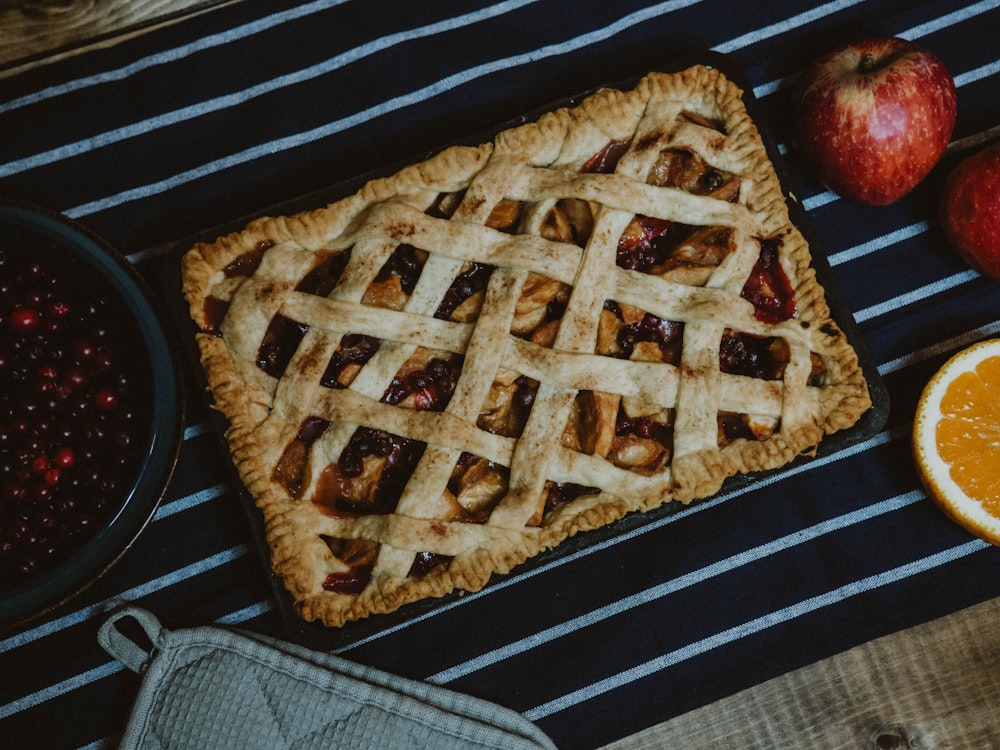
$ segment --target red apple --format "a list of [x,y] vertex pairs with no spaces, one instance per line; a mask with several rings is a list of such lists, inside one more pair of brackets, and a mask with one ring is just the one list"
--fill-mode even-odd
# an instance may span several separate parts
[[846,199],[866,205],[888,205],[906,195],[930,172],[945,150],[954,127],[957,104],[954,80],[942,62],[934,55],[911,42],[897,38],[878,38],[851,43],[823,56],[805,71],[795,100],[796,136],[798,148],[828,187]]
[[943,228],[949,244],[977,271],[993,279],[1000,280],[1000,141],[966,158],[956,166],[947,179],[943,190],[941,211]]

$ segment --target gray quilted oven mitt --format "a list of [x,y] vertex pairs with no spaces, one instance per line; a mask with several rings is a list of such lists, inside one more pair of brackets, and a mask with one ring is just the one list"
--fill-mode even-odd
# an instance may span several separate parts
[[[106,651],[130,669],[144,675],[120,748],[152,750],[195,748],[202,750],[307,750],[313,748],[446,749],[493,748],[500,750],[554,750],[555,746],[535,725],[510,709],[435,686],[408,680],[323,653],[255,634],[212,626],[169,631],[149,611],[129,606],[111,616],[100,628],[98,640]],[[137,622],[151,642],[151,649],[126,635],[116,624],[129,618]]]

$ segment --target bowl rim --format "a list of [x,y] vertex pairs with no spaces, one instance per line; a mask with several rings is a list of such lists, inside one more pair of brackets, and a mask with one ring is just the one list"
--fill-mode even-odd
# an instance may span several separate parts
[[152,390],[151,434],[135,482],[117,510],[88,540],[67,559],[15,586],[0,592],[0,630],[22,627],[73,599],[104,576],[131,547],[154,515],[170,482],[178,459],[185,423],[185,392],[176,343],[166,324],[161,302],[135,268],[114,246],[86,226],[63,214],[41,206],[0,197],[0,227],[16,227],[54,240],[99,273],[128,310],[141,334],[150,367]]

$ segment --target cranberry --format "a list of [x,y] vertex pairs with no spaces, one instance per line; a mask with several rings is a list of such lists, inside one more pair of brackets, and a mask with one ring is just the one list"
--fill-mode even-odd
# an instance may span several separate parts
[[79,359],[84,360],[89,360],[94,356],[97,350],[92,343],[86,340],[75,342],[74,348],[74,352]]
[[60,468],[70,468],[74,465],[75,459],[74,451],[68,447],[61,447],[56,453],[53,459],[53,463]]
[[37,311],[31,308],[17,308],[11,312],[8,321],[9,328],[16,333],[23,333],[37,328],[41,321],[40,316]]
[[95,398],[96,403],[99,408],[105,411],[109,411],[115,409],[118,405],[118,398],[117,394],[110,390],[106,389],[102,389],[96,393]]

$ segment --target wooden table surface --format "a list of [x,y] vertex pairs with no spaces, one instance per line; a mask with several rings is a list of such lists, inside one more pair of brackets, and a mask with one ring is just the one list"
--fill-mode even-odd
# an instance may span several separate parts
[[[635,750],[651,748],[805,747],[886,750],[995,747],[1000,716],[1000,601],[993,600],[887,637],[876,640],[782,676],[614,743],[615,750]],[[20,68],[47,55],[65,55],[82,46],[106,43],[117,34],[137,34],[154,26],[172,22],[185,13],[203,12],[215,6],[240,0],[131,0],[123,3],[110,0],[6,0],[0,3],[0,70]]]
[[33,59],[67,53],[79,47],[118,37],[122,34],[139,33],[154,25],[168,23],[177,18],[237,0],[0,0],[0,70],[28,63]]

